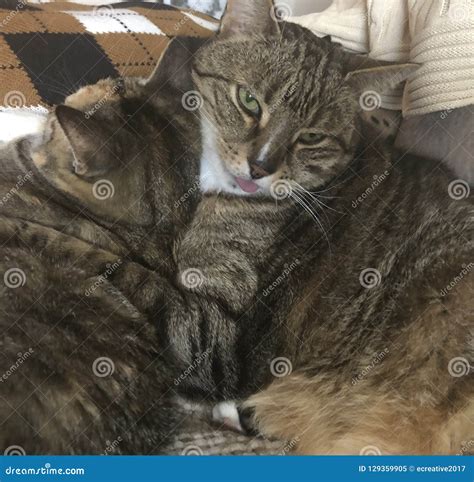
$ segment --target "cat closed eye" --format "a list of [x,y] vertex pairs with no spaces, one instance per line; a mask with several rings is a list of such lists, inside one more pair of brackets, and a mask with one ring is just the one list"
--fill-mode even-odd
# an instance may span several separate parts
[[323,134],[318,133],[314,132],[307,132],[302,134],[298,137],[297,142],[300,143],[308,145],[315,145],[320,143],[326,136]]
[[259,118],[261,114],[261,107],[259,103],[255,97],[247,88],[243,87],[238,87],[238,100],[241,106],[247,114],[251,115],[252,117]]

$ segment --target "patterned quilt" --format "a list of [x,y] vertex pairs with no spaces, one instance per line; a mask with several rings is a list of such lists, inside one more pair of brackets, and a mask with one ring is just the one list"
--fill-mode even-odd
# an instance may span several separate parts
[[193,10],[181,10],[168,5],[144,2],[126,2],[96,6],[73,3],[50,2],[46,3],[26,3],[21,0],[0,0],[0,142],[35,131],[39,126],[44,115],[51,106],[62,102],[64,98],[81,87],[107,77],[132,76],[147,77],[152,71],[161,53],[171,38],[179,35],[209,37],[217,28],[218,24],[215,19]]

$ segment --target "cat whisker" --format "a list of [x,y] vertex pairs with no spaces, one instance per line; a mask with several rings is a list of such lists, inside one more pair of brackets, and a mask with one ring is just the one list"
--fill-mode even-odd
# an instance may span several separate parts
[[329,249],[331,253],[331,247],[330,242],[325,229],[319,218],[315,212],[311,209],[311,205],[300,196],[295,190],[290,192],[289,196],[296,201],[296,203],[300,205],[311,217],[318,225],[324,236],[328,245]]
[[329,219],[327,215],[324,210],[325,209],[322,209],[320,204],[319,201],[310,194],[300,189],[296,189],[296,192],[299,197],[303,200],[310,206],[314,204],[316,204],[315,208],[319,207],[322,213],[325,217],[327,223],[330,224]]
[[333,199],[330,197],[325,196],[321,196],[317,193],[309,191],[299,184],[295,182],[295,184],[297,187],[298,192],[303,195],[308,197],[319,205],[321,208],[324,207],[339,214],[343,214],[343,213],[329,206],[318,198],[322,197],[326,199]]

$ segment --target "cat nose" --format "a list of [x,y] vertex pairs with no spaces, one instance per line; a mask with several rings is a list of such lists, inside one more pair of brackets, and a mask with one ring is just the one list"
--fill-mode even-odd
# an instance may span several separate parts
[[250,173],[252,179],[259,179],[268,176],[272,174],[276,171],[271,165],[264,162],[254,161],[249,161]]

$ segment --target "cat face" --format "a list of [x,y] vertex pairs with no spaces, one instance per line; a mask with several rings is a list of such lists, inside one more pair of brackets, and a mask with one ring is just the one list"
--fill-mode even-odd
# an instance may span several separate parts
[[[269,195],[284,181],[310,189],[322,186],[339,174],[353,157],[358,141],[357,119],[361,91],[392,84],[403,79],[400,68],[387,67],[388,71],[364,58],[357,58],[346,53],[338,46],[324,39],[320,39],[304,28],[291,23],[277,23],[271,16],[271,2],[264,0],[234,0],[229,3],[218,38],[199,52],[194,64],[193,77],[202,96],[201,123],[204,150],[202,158],[202,185],[205,191],[222,191],[240,195]],[[368,69],[359,70],[361,60]]]

